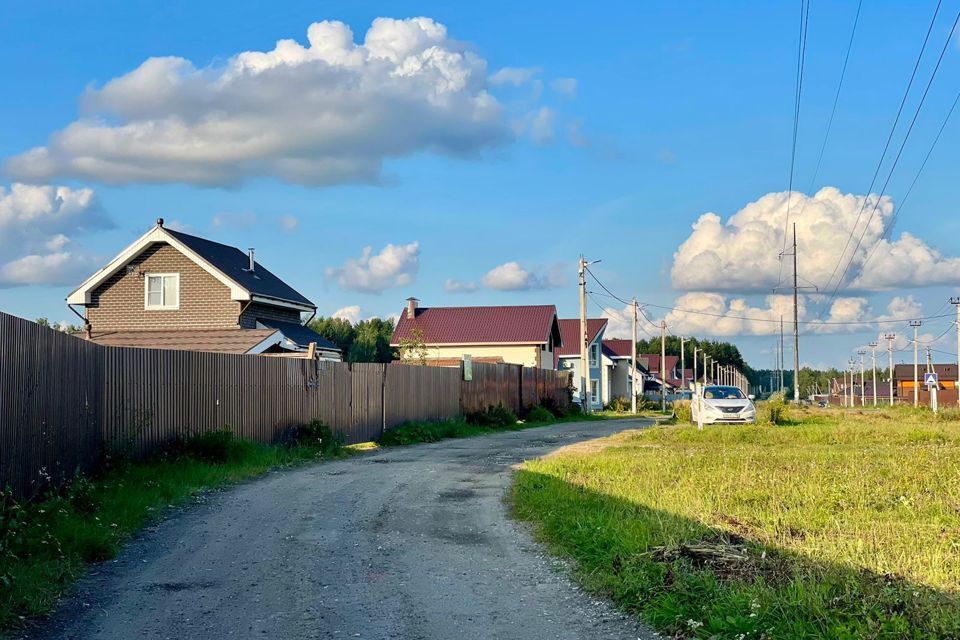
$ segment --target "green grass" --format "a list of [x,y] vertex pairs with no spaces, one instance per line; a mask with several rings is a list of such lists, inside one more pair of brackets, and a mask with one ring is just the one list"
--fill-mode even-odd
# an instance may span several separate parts
[[683,425],[628,432],[609,438],[602,448],[595,443],[525,464],[516,477],[512,499],[516,516],[534,523],[539,536],[557,552],[576,559],[578,577],[589,590],[607,595],[660,630],[687,638],[960,638],[960,424],[955,411],[936,420],[929,412],[904,409],[879,411],[791,410],[784,426],[708,427],[702,431]]
[[37,502],[20,505],[10,502],[8,493],[0,501],[0,573],[0,630],[16,628],[26,619],[42,615],[50,611],[63,591],[82,574],[88,564],[113,558],[128,539],[169,507],[184,504],[200,491],[220,487],[257,476],[275,468],[315,461],[323,457],[340,456],[350,450],[326,446],[270,446],[219,437],[211,446],[208,437],[202,448],[192,444],[176,452],[144,462],[123,464],[110,470],[94,480],[80,479],[62,493]]

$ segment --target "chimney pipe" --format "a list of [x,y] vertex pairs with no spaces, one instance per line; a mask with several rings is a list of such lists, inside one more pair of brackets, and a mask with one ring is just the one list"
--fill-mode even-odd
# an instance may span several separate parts
[[249,260],[249,264],[248,271],[254,272],[255,268],[254,252],[254,248],[249,248],[248,251]]
[[407,298],[407,304],[406,315],[408,320],[414,320],[416,315],[416,311],[418,307],[418,299],[414,297]]

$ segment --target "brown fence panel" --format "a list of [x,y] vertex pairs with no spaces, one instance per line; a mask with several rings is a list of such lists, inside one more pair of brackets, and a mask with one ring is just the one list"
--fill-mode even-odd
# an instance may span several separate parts
[[384,393],[384,426],[389,429],[404,422],[422,420],[442,420],[457,417],[461,412],[459,398],[460,370],[455,368],[430,367],[401,364],[391,364],[386,366]]
[[98,423],[100,361],[95,346],[28,321],[0,313],[0,486],[10,486],[18,497],[31,497],[50,483],[58,484],[70,479],[76,470],[91,471],[97,461],[100,442]]
[[382,434],[384,426],[384,405],[386,365],[371,363],[356,363],[350,365],[352,376],[352,419],[349,440],[354,443],[377,440]]
[[473,363],[472,380],[461,382],[461,402],[464,413],[483,410],[491,406],[503,405],[516,413],[521,412],[521,376],[522,366],[509,364]]

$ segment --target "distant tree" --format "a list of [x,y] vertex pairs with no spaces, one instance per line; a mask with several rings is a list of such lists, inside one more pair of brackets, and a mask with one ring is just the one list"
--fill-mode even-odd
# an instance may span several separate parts
[[69,334],[81,332],[81,328],[75,325],[64,323],[57,323],[55,324],[51,323],[47,317],[40,317],[35,320],[36,324],[43,327],[49,328]]
[[371,362],[388,363],[396,359],[397,355],[394,349],[390,347],[390,343],[394,329],[393,321],[377,318],[371,319],[359,322],[354,328],[355,337],[347,355],[347,361],[352,362]]
[[345,358],[348,353],[352,345],[355,338],[355,331],[349,320],[342,318],[331,318],[319,317],[309,322],[308,327],[337,346]]

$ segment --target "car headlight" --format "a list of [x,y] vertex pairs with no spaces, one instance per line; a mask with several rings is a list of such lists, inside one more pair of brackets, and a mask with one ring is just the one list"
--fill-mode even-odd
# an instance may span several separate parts
[[713,413],[718,415],[722,415],[723,411],[714,405],[710,403],[704,402],[703,406],[706,413]]
[[742,413],[748,415],[753,415],[756,413],[756,409],[754,405],[750,404],[746,408],[742,410]]

